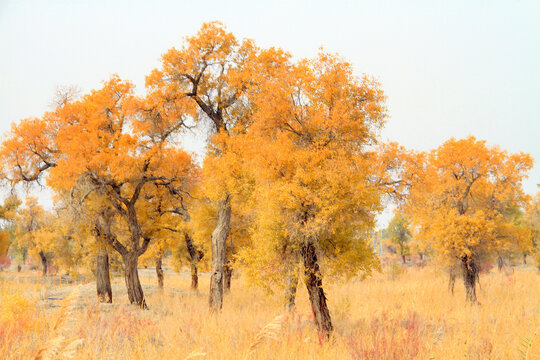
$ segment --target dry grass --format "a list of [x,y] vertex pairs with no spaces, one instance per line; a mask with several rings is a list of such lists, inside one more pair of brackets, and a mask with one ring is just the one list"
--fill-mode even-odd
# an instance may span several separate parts
[[[300,290],[296,314],[283,314],[281,300],[278,296],[265,296],[258,290],[247,286],[244,279],[234,279],[232,292],[226,298],[222,314],[212,316],[207,309],[208,278],[201,277],[201,292],[197,294],[188,292],[190,278],[174,275],[165,278],[169,290],[162,293],[153,290],[156,279],[149,274],[142,277],[151,310],[143,311],[128,305],[124,291],[115,291],[113,305],[96,305],[93,284],[84,285],[77,296],[78,306],[52,306],[54,300],[43,301],[44,295],[58,290],[57,286],[19,282],[15,277],[0,283],[0,359],[26,359],[37,356],[47,343],[57,349],[52,358],[101,359],[402,359],[521,359],[540,359],[540,277],[534,268],[517,269],[513,272],[492,273],[481,276],[481,288],[478,293],[481,306],[470,306],[465,303],[462,285],[456,285],[456,293],[452,297],[447,291],[446,278],[430,267],[421,269],[408,269],[397,277],[379,273],[368,280],[328,284],[327,289],[330,308],[336,330],[334,338],[329,342],[322,342],[312,325],[309,306],[305,289]],[[75,287],[64,288],[67,294]]]

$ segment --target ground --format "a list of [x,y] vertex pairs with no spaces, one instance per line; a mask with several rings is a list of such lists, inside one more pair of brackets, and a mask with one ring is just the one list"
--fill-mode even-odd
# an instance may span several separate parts
[[105,359],[414,359],[540,359],[540,275],[534,267],[507,268],[481,275],[478,297],[481,305],[466,305],[462,283],[457,283],[454,296],[447,291],[447,278],[439,268],[389,267],[367,279],[326,279],[328,300],[336,331],[331,341],[322,341],[313,326],[306,292],[303,288],[299,290],[296,312],[285,312],[280,294],[268,294],[249,286],[247,280],[241,276],[233,280],[231,293],[226,296],[222,313],[217,315],[208,312],[207,294],[209,283],[207,273],[201,276],[199,292],[189,291],[189,274],[166,271],[165,280],[166,287],[162,292],[157,288],[155,274],[151,269],[141,269],[141,279],[150,310],[144,311],[128,304],[122,277],[113,280],[113,304],[96,304],[95,283],[63,284],[57,276],[44,280],[35,273],[0,272],[0,359],[25,359],[52,354],[52,358]]

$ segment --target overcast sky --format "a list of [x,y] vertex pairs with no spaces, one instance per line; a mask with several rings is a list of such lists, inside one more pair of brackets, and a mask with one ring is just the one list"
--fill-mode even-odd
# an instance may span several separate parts
[[[114,73],[132,81],[143,91],[145,75],[159,65],[159,56],[172,46],[180,46],[183,36],[194,34],[203,22],[217,20],[223,22],[238,38],[251,37],[261,46],[279,46],[300,58],[314,56],[320,47],[340,54],[352,63],[357,74],[370,74],[379,79],[386,94],[390,117],[382,138],[400,142],[407,147],[422,150],[435,148],[450,137],[464,137],[471,134],[512,152],[525,151],[540,160],[540,0],[476,1],[268,1],[266,5],[261,1],[56,1],[0,0],[0,132],[4,133],[13,122],[26,117],[39,116],[48,109],[57,86],[76,85],[86,93]],[[534,193],[540,180],[540,165],[536,164],[524,186],[527,192]],[[202,142],[187,138],[185,147],[193,151],[201,148]]]

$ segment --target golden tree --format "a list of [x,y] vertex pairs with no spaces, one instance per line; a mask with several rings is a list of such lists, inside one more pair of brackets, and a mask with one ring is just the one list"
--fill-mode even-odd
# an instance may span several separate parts
[[496,147],[488,147],[484,141],[477,140],[472,136],[461,140],[451,139],[433,151],[419,154],[416,164],[416,171],[411,174],[412,186],[405,207],[415,227],[419,230],[421,238],[429,242],[430,246],[447,265],[459,264],[463,272],[467,300],[472,303],[476,303],[476,283],[478,279],[480,263],[503,249],[519,235],[521,230],[514,222],[505,215],[513,208],[523,206],[527,199],[520,186],[532,164],[532,158],[525,153],[511,154]]
[[381,169],[393,167],[380,165],[381,155],[377,146],[377,136],[386,116],[383,93],[376,81],[367,77],[360,78],[354,77],[351,65],[336,56],[322,53],[313,60],[304,60],[294,64],[284,57],[274,68],[274,74],[261,83],[260,90],[253,99],[254,109],[253,122],[245,134],[223,140],[231,153],[242,158],[248,185],[252,184],[252,203],[254,207],[253,245],[242,252],[241,259],[247,266],[248,273],[267,286],[272,278],[282,281],[289,278],[289,297],[294,296],[298,264],[302,265],[315,321],[320,331],[328,337],[333,329],[322,281],[322,270],[335,275],[355,274],[362,269],[367,274],[378,263],[367,241],[374,224],[374,217],[382,208],[381,200],[386,180],[379,176]]
[[163,55],[161,68],[153,71],[147,78],[147,86],[151,95],[166,107],[184,106],[193,123],[209,127],[211,135],[211,148],[206,157],[220,165],[213,167],[213,172],[207,172],[206,177],[215,184],[205,197],[217,203],[217,221],[211,236],[212,266],[209,299],[210,309],[220,310],[223,302],[223,286],[226,269],[226,245],[229,234],[231,218],[231,190],[227,185],[226,177],[231,165],[227,163],[227,148],[219,138],[234,136],[247,128],[251,120],[253,94],[260,90],[258,85],[261,77],[259,64],[263,63],[267,68],[271,68],[276,58],[272,52],[261,51],[249,40],[239,41],[218,22],[204,23],[195,36],[187,37],[180,49],[173,48]]
[[43,118],[24,121],[14,127],[8,139],[3,143],[2,156],[7,165],[4,176],[12,182],[37,180],[44,171],[48,169],[47,184],[58,191],[67,191],[84,182],[106,199],[108,205],[103,211],[113,211],[114,215],[122,219],[129,235],[127,241],[121,242],[113,233],[100,237],[120,254],[125,264],[125,277],[130,302],[146,307],[137,271],[138,258],[147,250],[153,234],[152,226],[143,228],[140,221],[140,211],[148,211],[149,201],[143,195],[149,184],[166,187],[174,185],[178,189],[191,182],[191,174],[193,167],[190,156],[170,142],[178,127],[178,120],[172,123],[148,106],[146,99],[137,99],[133,94],[133,85],[114,76],[100,90],[96,90],[73,102],[65,102],[53,112],[45,114]]

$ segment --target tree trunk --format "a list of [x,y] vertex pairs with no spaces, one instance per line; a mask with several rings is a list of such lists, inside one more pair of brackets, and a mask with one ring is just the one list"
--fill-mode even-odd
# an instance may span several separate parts
[[498,270],[501,271],[502,271],[503,265],[504,267],[504,262],[501,256],[499,255],[497,258],[497,262]]
[[44,277],[47,275],[48,265],[47,259],[44,252],[42,251],[41,250],[39,254],[41,259],[42,265],[42,276]]
[[527,263],[527,254],[525,253],[523,253],[523,265],[526,265]]
[[110,279],[109,266],[109,260],[108,253],[106,249],[101,246],[98,251],[96,265],[96,286],[97,292],[98,302],[103,303],[112,303],[112,291]]
[[452,295],[454,295],[454,289],[456,277],[456,270],[453,266],[449,271],[449,283],[448,288]]
[[192,240],[189,235],[185,232],[185,239],[186,245],[188,252],[191,271],[191,276],[192,280],[191,285],[191,290],[198,290],[198,271],[197,267],[198,263],[203,257],[204,253],[196,248]]
[[197,265],[193,263],[190,264],[191,270],[191,290],[196,291],[198,290],[198,272]]
[[476,290],[476,283],[479,276],[477,267],[473,260],[468,256],[462,257],[462,262],[463,276],[466,292],[466,299],[469,303],[473,304],[477,303]]
[[210,281],[209,304],[211,311],[217,311],[221,310],[223,302],[223,291],[224,269],[226,261],[226,241],[229,233],[231,212],[230,199],[228,194],[224,199],[219,202],[217,225],[212,234],[212,272]]
[[331,335],[333,328],[329,311],[326,301],[326,297],[323,288],[321,275],[314,244],[309,240],[301,245],[301,253],[304,264],[305,280],[315,321],[320,332],[327,338]]
[[401,255],[403,264],[406,265],[406,259],[405,255]]
[[147,306],[144,297],[143,291],[140,282],[138,272],[138,253],[129,251],[124,258],[125,268],[125,279],[128,295],[129,300],[131,304],[135,304],[144,309],[147,309]]
[[232,273],[233,271],[232,267],[228,264],[226,264],[224,268],[224,280],[223,285],[224,289],[224,293],[226,293],[230,292],[231,284]]
[[294,269],[294,272],[291,273],[288,278],[288,282],[286,292],[286,306],[289,311],[292,311],[295,307],[295,302],[297,290],[298,280],[298,273],[297,269]]
[[157,276],[158,284],[159,289],[163,289],[164,285],[164,275],[162,267],[162,254],[159,254],[156,258],[156,272]]
[[419,252],[419,257],[422,262],[423,259],[423,253],[421,252]]

